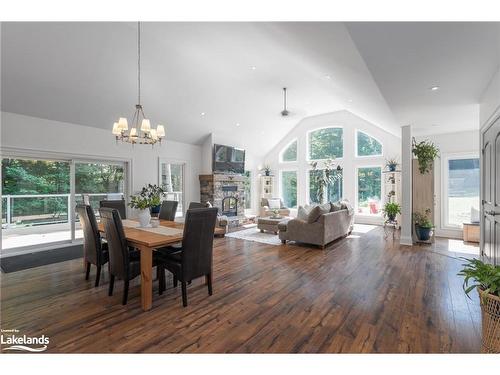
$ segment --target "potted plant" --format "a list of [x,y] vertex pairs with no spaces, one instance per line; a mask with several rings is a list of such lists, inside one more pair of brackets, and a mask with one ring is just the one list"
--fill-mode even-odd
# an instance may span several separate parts
[[388,221],[395,221],[396,217],[397,214],[401,214],[401,208],[399,204],[394,202],[388,202],[384,205],[383,212],[384,210],[384,215],[387,217]]
[[324,163],[324,168],[318,168],[318,162],[315,161],[310,163],[313,171],[318,173],[311,173],[311,184],[316,187],[316,196],[317,202],[321,204],[324,203],[325,194],[327,190],[328,186],[331,186],[342,177],[342,169],[339,164],[336,168],[334,165],[334,159],[328,158]]
[[271,171],[271,167],[268,165],[266,165],[262,170],[264,171],[265,175],[266,176],[270,176]]
[[431,212],[431,209],[426,209],[423,214],[418,212],[414,213],[413,216],[414,223],[417,236],[420,241],[427,241],[430,239],[432,228],[433,230],[433,225],[429,217]]
[[161,199],[164,193],[165,193],[165,189],[161,186],[149,184],[147,186],[143,187],[140,193],[140,197],[141,196],[148,199],[150,204],[150,208],[151,214],[159,214],[161,207]]
[[149,224],[151,217],[150,209],[151,207],[151,203],[150,199],[139,194],[140,195],[130,196],[130,202],[128,205],[132,208],[139,210],[139,218],[140,226],[145,227]]
[[412,152],[418,160],[420,173],[423,174],[430,172],[431,165],[434,160],[439,156],[439,148],[430,141],[424,140],[418,143],[416,141],[413,137]]
[[476,287],[479,293],[482,317],[482,346],[481,351],[484,353],[500,353],[500,266],[495,266],[485,263],[478,259],[472,259],[460,258],[464,260],[463,268],[457,275],[464,277],[463,289],[470,299],[469,293]]
[[389,169],[387,170],[393,172],[396,171],[398,164],[399,164],[396,158],[391,158],[386,160],[386,167]]

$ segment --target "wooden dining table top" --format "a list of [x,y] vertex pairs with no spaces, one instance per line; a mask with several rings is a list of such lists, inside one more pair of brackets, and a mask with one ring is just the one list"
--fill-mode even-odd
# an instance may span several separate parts
[[[183,233],[179,231],[179,234],[169,235],[157,233],[123,225],[126,239],[129,243],[142,245],[151,248],[156,248],[180,242],[183,238]],[[179,222],[164,220],[160,220],[160,226],[179,229],[182,231],[184,227],[184,224]],[[103,233],[105,233],[103,222],[98,222],[98,230]],[[220,234],[224,233],[223,228],[215,228],[215,234]],[[139,221],[133,219],[130,221]]]
[[[160,220],[160,226],[179,229],[182,231],[178,233],[180,234],[169,235],[156,233],[138,228],[123,226],[125,234],[126,240],[131,243],[138,244],[151,248],[156,248],[182,241],[184,224],[172,221],[164,220]],[[105,232],[103,223],[99,221],[98,226],[99,231],[103,233]]]

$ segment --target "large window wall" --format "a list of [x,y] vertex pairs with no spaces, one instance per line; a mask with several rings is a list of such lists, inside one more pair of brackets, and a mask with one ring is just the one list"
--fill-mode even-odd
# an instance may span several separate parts
[[54,160],[39,158],[26,158],[15,156],[2,159],[2,251],[29,248],[35,246],[47,246],[55,243],[66,242],[83,237],[78,218],[74,210],[75,205],[83,201],[84,197],[89,200],[91,205],[98,215],[99,200],[108,199],[124,199],[126,180],[126,172],[125,163],[102,161],[64,160]]
[[[346,199],[354,206],[357,218],[365,217],[368,222],[378,222],[382,220],[382,210],[385,194],[382,182],[382,172],[384,168],[386,158],[398,158],[401,145],[399,139],[374,127],[374,135],[367,124],[364,128],[358,128],[347,122],[327,126],[305,127],[291,133],[287,141],[283,142],[281,147],[276,149],[275,160],[265,160],[276,168],[276,172],[280,177],[277,191],[287,206],[295,208],[301,205],[319,203],[319,198],[323,196],[323,201],[335,201]],[[322,194],[318,194],[322,184],[318,182],[324,176],[325,168],[331,161],[339,176],[336,180],[327,184],[322,190]],[[310,164],[317,163],[315,168]]]

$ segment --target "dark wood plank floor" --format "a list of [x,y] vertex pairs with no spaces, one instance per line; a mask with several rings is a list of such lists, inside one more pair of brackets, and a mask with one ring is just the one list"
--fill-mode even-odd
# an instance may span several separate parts
[[44,334],[50,337],[49,352],[148,352],[253,353],[324,352],[328,353],[401,352],[421,353],[480,352],[480,310],[476,294],[472,300],[466,299],[461,286],[462,280],[456,275],[461,265],[449,241],[441,240],[431,247],[400,247],[397,241],[385,240],[381,227],[364,234],[356,234],[336,242],[325,250],[294,245],[274,246],[228,238],[216,240],[214,252],[214,295],[209,297],[202,279],[194,281],[188,289],[189,307],[181,307],[180,288],[173,289],[171,281],[165,294],[158,296],[156,281],[152,310],[146,313],[141,311],[139,278],[132,283],[127,307],[120,304],[121,282],[115,283],[115,296],[107,297],[108,276],[106,271],[99,288],[93,288],[94,270],[89,281],[85,281],[81,260],[75,260],[14,273],[1,275],[1,329],[18,329],[20,333],[32,336]]

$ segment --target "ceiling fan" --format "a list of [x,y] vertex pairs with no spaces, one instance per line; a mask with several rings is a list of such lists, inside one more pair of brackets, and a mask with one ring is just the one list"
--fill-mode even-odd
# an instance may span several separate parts
[[281,112],[281,115],[284,117],[288,116],[290,113],[287,109],[287,89],[285,86],[283,89],[283,98],[284,108]]

